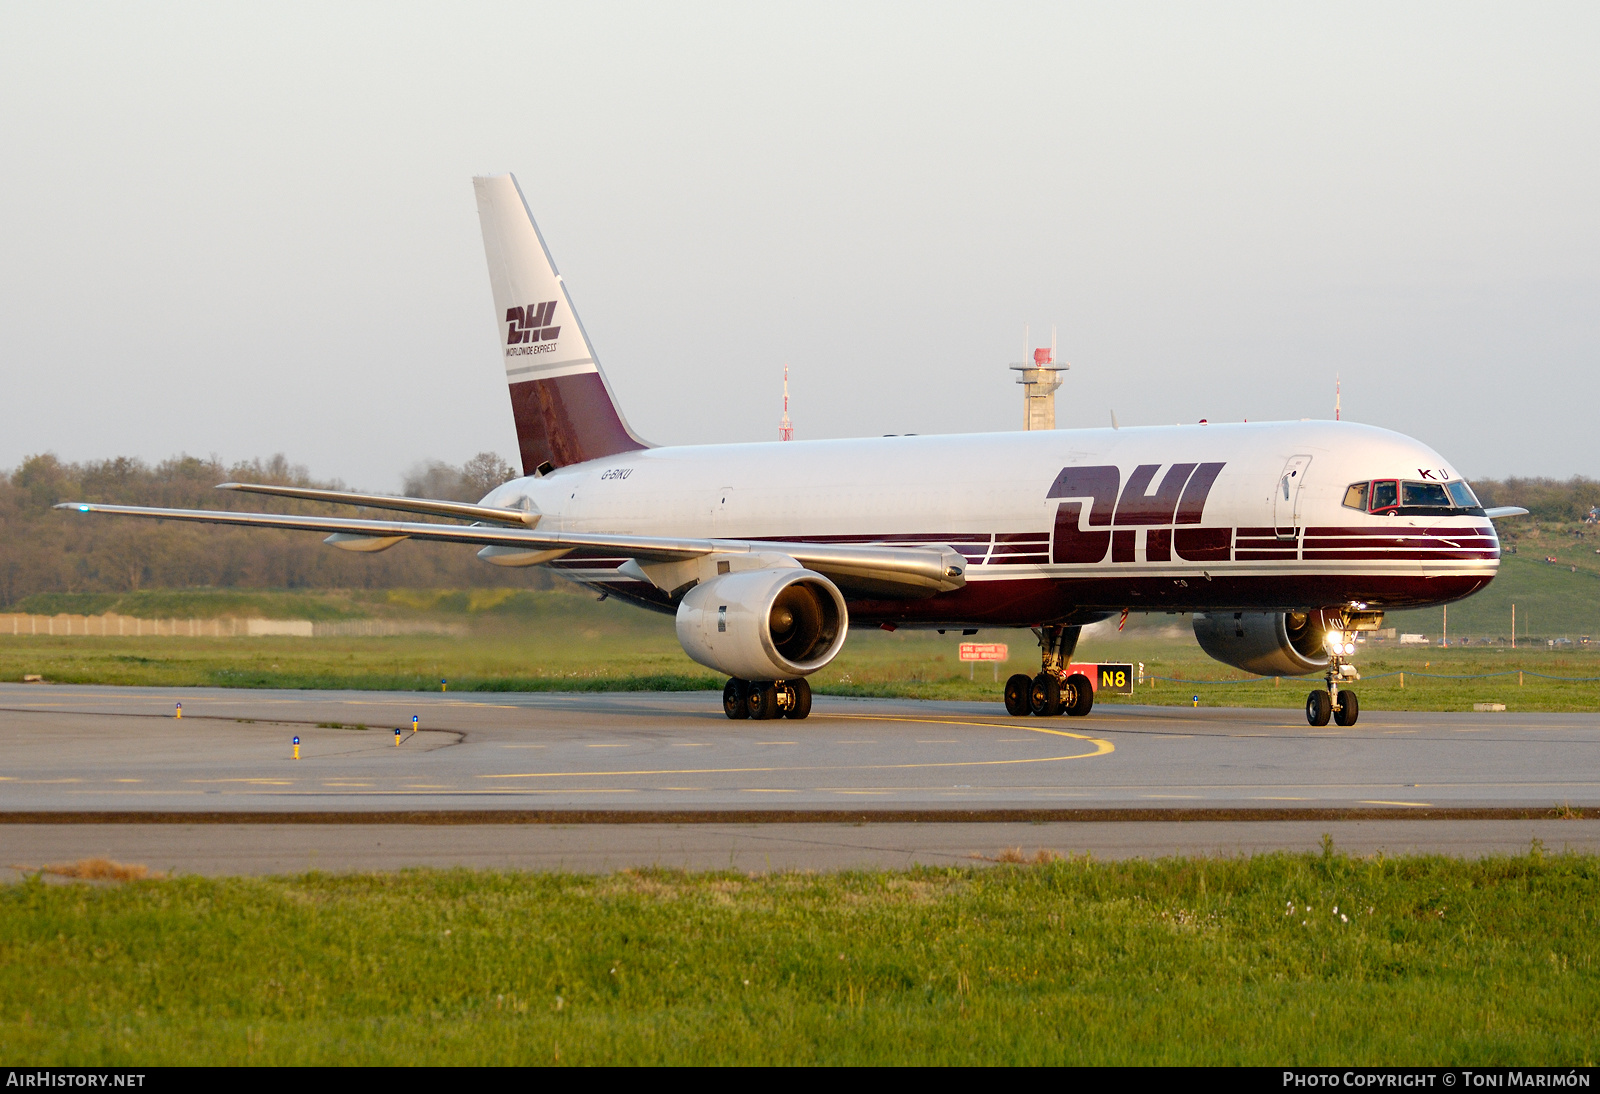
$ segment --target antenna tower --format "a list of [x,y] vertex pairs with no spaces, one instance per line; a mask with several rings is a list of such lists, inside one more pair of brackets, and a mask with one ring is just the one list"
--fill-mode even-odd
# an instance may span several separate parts
[[1062,382],[1061,373],[1071,366],[1056,362],[1056,330],[1052,325],[1052,338],[1050,348],[1032,348],[1028,329],[1025,325],[1025,363],[1013,364],[1010,368],[1023,374],[1017,383],[1024,386],[1024,430],[1053,430],[1055,426],[1055,405],[1054,394]]
[[779,426],[779,441],[793,441],[793,428],[788,411],[789,407],[788,380],[788,366],[786,363],[784,367],[783,404],[783,411]]

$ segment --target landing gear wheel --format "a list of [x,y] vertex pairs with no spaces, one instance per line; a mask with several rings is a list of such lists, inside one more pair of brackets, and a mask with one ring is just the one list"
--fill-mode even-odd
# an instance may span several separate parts
[[1324,690],[1314,690],[1308,694],[1305,708],[1307,720],[1310,725],[1316,727],[1327,726],[1332,710],[1332,701],[1328,693]]
[[774,682],[750,682],[747,698],[747,708],[750,719],[766,720],[778,716],[777,691]]
[[1061,712],[1061,695],[1059,679],[1052,674],[1042,673],[1032,680],[1030,692],[1030,708],[1036,716],[1058,716]]
[[1094,702],[1094,691],[1090,680],[1082,674],[1073,674],[1067,678],[1066,684],[1069,700],[1062,705],[1066,715],[1081,717],[1089,714]]
[[1032,678],[1020,673],[1007,678],[1004,693],[1004,704],[1008,713],[1013,716],[1025,716],[1031,714],[1031,691],[1033,684]]
[[723,692],[723,708],[727,717],[736,720],[747,718],[750,712],[747,705],[748,683],[742,679],[732,678],[726,683]]
[[783,712],[784,717],[797,720],[806,718],[811,711],[812,695],[808,682],[803,678],[789,681],[787,685],[791,693],[791,701]]
[[1333,716],[1336,723],[1340,726],[1348,727],[1355,724],[1359,715],[1359,703],[1356,695],[1353,691],[1343,690],[1338,693],[1338,709]]

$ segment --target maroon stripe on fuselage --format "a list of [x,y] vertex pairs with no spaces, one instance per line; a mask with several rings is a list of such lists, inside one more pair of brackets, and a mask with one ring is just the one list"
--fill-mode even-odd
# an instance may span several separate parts
[[1491,560],[1499,558],[1497,552],[1478,552],[1447,550],[1427,551],[1405,550],[1377,550],[1322,551],[1308,549],[1302,553],[1302,558],[1308,561],[1330,560],[1351,561],[1406,561],[1429,562],[1441,560]]
[[1492,580],[1487,575],[1454,575],[1430,578],[1402,575],[1285,574],[1261,576],[1214,576],[1210,581],[1194,576],[1182,580],[1154,577],[1030,578],[1008,581],[976,581],[954,592],[916,601],[848,600],[852,625],[905,624],[1017,627],[1072,620],[1073,615],[1098,615],[1130,607],[1135,611],[1276,610],[1301,609],[1360,601],[1385,610],[1441,604],[1471,595]]

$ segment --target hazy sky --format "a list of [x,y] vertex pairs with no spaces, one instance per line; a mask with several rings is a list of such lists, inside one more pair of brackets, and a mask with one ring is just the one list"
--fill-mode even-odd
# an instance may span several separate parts
[[470,176],[516,172],[632,426],[656,444],[776,438],[782,365],[789,362],[797,437],[1014,430],[1022,417],[1013,373],[1026,325],[1074,365],[1057,403],[1060,426],[1132,424],[1331,416],[1335,373],[1342,374],[1345,416],[1419,436],[1472,476],[1600,474],[1600,64],[1600,6],[1585,4],[882,5],[793,5],[0,5],[0,467],[45,449],[70,459],[215,453],[226,461],[281,451],[320,475],[389,490],[416,460],[515,450]]

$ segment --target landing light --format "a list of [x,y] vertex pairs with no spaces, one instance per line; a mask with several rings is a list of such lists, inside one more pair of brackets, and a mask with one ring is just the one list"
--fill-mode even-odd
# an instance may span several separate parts
[[91,509],[90,505],[84,504],[77,507],[80,512],[89,512]]

